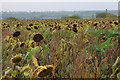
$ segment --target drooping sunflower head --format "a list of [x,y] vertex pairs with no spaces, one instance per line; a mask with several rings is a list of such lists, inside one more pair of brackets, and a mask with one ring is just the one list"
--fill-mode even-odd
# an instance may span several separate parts
[[34,42],[39,42],[44,39],[43,35],[42,35],[38,33],[37,33],[33,35],[33,38]]
[[31,30],[31,27],[29,26],[25,28],[29,31]]
[[20,47],[22,47],[26,44],[23,42],[22,42],[20,43]]
[[11,63],[16,64],[22,61],[23,57],[24,56],[18,55],[17,56],[13,56],[11,59]]
[[116,22],[114,22],[115,25],[119,25],[118,24],[117,20]]
[[12,38],[9,36],[7,36],[6,39],[6,41],[10,41]]
[[53,70],[54,69],[53,65],[47,65],[43,67],[44,68],[39,69],[37,73],[37,77],[45,77],[50,74]]
[[38,26],[36,25],[34,25],[34,29],[38,29]]
[[18,37],[20,35],[20,31],[17,31],[13,33],[13,37]]
[[73,24],[73,27],[77,27],[77,24]]
[[47,69],[48,69],[48,73],[51,73],[54,68],[54,66],[52,65],[46,65]]
[[32,22],[30,25],[29,23],[29,26],[33,26]]

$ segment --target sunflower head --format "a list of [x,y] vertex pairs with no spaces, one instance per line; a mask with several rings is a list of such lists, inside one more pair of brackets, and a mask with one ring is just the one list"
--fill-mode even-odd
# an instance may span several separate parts
[[73,30],[76,34],[78,31],[76,27],[73,27]]
[[20,31],[15,31],[17,32],[13,33],[13,37],[18,37],[20,35]]
[[9,36],[7,36],[6,39],[6,41],[10,41],[11,37]]
[[37,33],[33,35],[33,38],[34,42],[39,42],[44,39],[43,35],[42,35],[38,33]]
[[37,77],[44,77],[48,75],[52,72],[54,68],[53,65],[47,65],[43,67],[44,68],[39,69],[37,73]]
[[34,25],[34,29],[38,29],[38,26],[36,25]]
[[77,27],[77,24],[73,24],[73,27]]
[[26,44],[23,42],[22,42],[20,43],[20,47],[22,47]]
[[31,27],[29,26],[25,28],[29,31],[31,30]]
[[11,59],[11,63],[16,64],[22,61],[23,56],[19,55],[15,56],[14,55]]
[[32,26],[33,26],[32,22],[31,24],[27,25],[31,27]]

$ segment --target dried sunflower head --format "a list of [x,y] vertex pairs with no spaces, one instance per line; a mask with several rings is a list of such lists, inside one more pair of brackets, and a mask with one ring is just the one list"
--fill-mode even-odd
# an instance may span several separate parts
[[29,31],[31,30],[31,27],[29,26],[25,28]]
[[31,24],[27,25],[31,27],[32,26],[33,26],[32,22]]
[[38,33],[37,33],[33,35],[33,38],[34,42],[39,42],[44,39],[43,35],[42,35]]
[[11,59],[11,63],[16,64],[22,61],[23,56],[19,55],[15,56],[14,55]]
[[22,47],[26,44],[23,42],[22,42],[20,43],[20,47]]
[[54,68],[53,65],[47,65],[43,67],[44,68],[39,69],[37,73],[37,77],[44,77],[48,75],[52,72]]
[[18,37],[20,35],[20,31],[15,31],[17,32],[13,33],[13,37]]

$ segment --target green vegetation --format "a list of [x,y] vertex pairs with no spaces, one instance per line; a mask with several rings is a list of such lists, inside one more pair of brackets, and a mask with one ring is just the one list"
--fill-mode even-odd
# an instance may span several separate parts
[[74,15],[72,16],[62,17],[62,19],[68,18],[69,20],[69,18],[72,19],[81,19],[81,17]]
[[[1,18],[5,20],[7,17],[11,17],[11,16],[16,18],[19,19],[60,19],[62,17],[76,15],[81,17],[82,18],[93,18],[93,15],[99,13],[106,12],[103,10],[101,11],[61,11],[57,12],[53,11],[48,12],[50,11],[46,12],[12,12],[10,13],[6,12],[2,12],[2,16],[1,14],[0,17],[3,17]],[[116,10],[108,10],[108,14],[109,13],[113,14],[118,15],[118,11]]]
[[6,18],[6,20],[19,20],[17,18],[13,17],[10,17]]
[[96,16],[96,18],[117,18],[117,15],[116,15],[109,13],[98,13]]

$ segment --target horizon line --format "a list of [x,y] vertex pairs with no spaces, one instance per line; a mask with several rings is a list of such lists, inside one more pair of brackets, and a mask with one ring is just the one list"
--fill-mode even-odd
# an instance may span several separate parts
[[[31,11],[33,10],[25,11],[16,11],[8,10],[4,11],[6,10],[2,11],[4,10],[0,11],[1,12],[72,12],[85,11],[104,11],[107,9],[104,9],[100,10],[67,10],[69,11],[65,10],[61,10],[57,11],[58,10],[54,10],[46,11],[48,10],[44,11]],[[114,10],[108,9],[107,10],[108,11],[112,11]],[[116,10],[118,11],[118,9],[113,9]]]

